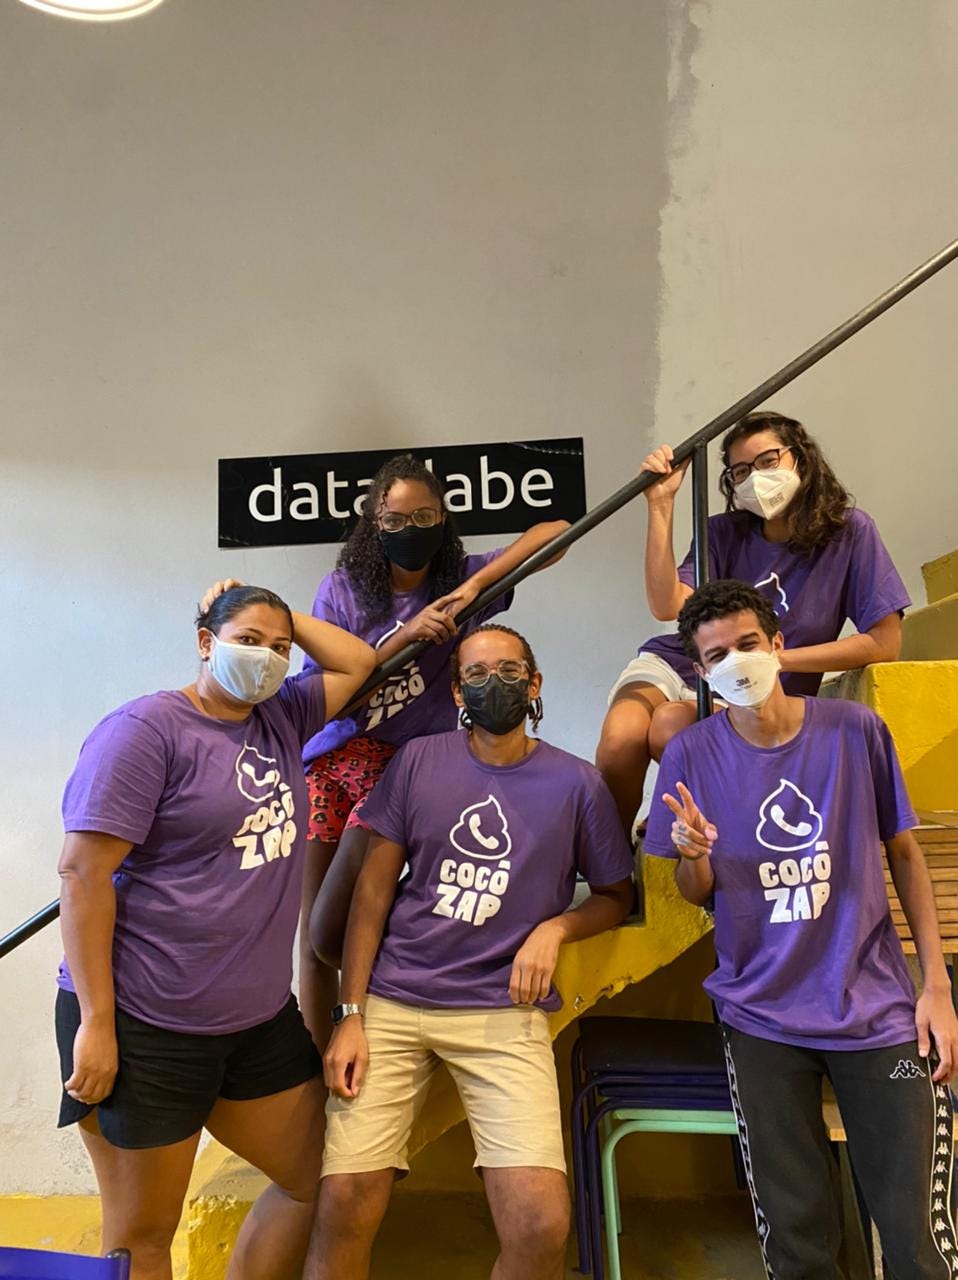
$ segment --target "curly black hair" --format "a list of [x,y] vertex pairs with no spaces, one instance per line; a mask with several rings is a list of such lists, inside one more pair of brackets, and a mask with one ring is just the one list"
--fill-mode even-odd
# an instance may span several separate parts
[[698,629],[706,623],[745,611],[753,612],[762,631],[771,640],[781,629],[780,622],[770,602],[755,587],[736,579],[716,579],[703,584],[685,602],[678,615],[678,633],[687,655],[695,662],[701,662],[701,656],[695,639]]
[[[362,514],[337,557],[337,568],[344,569],[368,612],[370,622],[385,619],[389,614],[393,593],[389,562],[383,548],[376,518],[386,495],[396,481],[417,481],[428,487],[444,507],[445,488],[442,481],[417,458],[407,453],[391,458],[374,475],[363,505]],[[454,591],[462,582],[464,551],[451,514],[447,511],[443,527],[443,541],[429,564],[429,580],[432,599]]]
[[[520,633],[509,627],[502,624],[489,622],[480,625],[463,637],[453,650],[450,659],[451,674],[453,683],[458,689],[461,685],[461,671],[459,663],[459,653],[462,643],[473,636],[485,632],[497,632],[511,636],[520,642],[524,659],[528,667],[530,678],[539,672],[535,657],[528,641]],[[537,728],[543,717],[543,709],[541,697],[530,699],[529,716],[533,733]],[[464,707],[460,714],[460,723],[467,727],[472,726]]]
[[[730,466],[730,449],[733,444],[765,430],[772,431],[782,444],[792,450],[802,484],[788,509],[790,544],[799,553],[810,554],[823,547],[842,531],[855,501],[835,475],[816,442],[799,421],[773,411],[758,410],[748,414],[726,433],[721,444],[723,468]],[[735,511],[734,490],[728,475],[723,471],[720,480],[720,488],[726,500],[726,512]]]

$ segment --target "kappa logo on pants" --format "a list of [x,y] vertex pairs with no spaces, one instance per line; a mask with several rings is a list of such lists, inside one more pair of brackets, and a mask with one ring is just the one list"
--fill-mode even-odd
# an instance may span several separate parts
[[915,1064],[911,1060],[905,1059],[900,1059],[893,1071],[889,1074],[889,1079],[895,1080],[925,1078],[925,1073]]

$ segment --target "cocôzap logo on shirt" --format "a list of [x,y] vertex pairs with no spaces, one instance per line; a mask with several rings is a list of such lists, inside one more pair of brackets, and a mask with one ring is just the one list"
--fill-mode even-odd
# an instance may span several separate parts
[[464,808],[449,831],[449,842],[461,857],[449,857],[442,860],[439,870],[439,882],[435,887],[437,899],[431,913],[480,927],[499,912],[502,898],[508,887],[512,844],[508,822],[498,799],[490,793],[486,799]]
[[239,793],[253,805],[233,839],[233,845],[244,852],[238,869],[248,871],[278,859],[289,857],[296,838],[297,829],[293,820],[294,802],[291,790],[282,780],[277,759],[264,756],[245,742],[235,761],[236,780]]
[[[367,720],[365,728],[367,732],[376,727],[384,720],[389,719],[403,711],[409,702],[420,696],[425,690],[426,684],[418,664],[414,661],[405,666],[401,671],[389,677],[385,684],[370,697],[366,710]],[[394,624],[374,644],[376,651],[405,624],[398,618]]]
[[831,862],[828,841],[821,838],[824,827],[823,819],[811,800],[789,779],[781,778],[777,787],[760,803],[755,836],[760,845],[776,854],[785,853],[791,856],[760,862],[758,872],[765,899],[772,904],[769,922],[785,924],[818,919],[830,896]]

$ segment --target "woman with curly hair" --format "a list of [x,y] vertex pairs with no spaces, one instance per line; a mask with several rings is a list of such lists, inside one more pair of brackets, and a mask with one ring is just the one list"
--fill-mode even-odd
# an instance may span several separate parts
[[[446,670],[459,631],[454,618],[483,591],[569,526],[564,520],[536,524],[505,549],[467,556],[445,504],[443,483],[419,459],[407,454],[389,459],[372,479],[360,519],[340,552],[335,570],[320,582],[312,612],[372,644],[381,663],[414,641],[428,640],[433,647],[393,676],[358,709],[331,722],[308,743],[304,754],[310,798],[310,826],[300,945],[301,998],[305,1017],[316,1042],[321,1048],[329,1033],[329,1013],[337,999],[339,957],[351,896],[369,837],[359,812],[392,755],[407,740],[456,728],[456,711]],[[474,616],[466,626],[466,634],[512,604],[511,591]]]
[[[901,613],[911,602],[871,517],[855,507],[814,440],[799,421],[764,409],[748,414],[723,437],[720,485],[727,511],[709,519],[709,578],[738,579],[754,585],[769,599],[778,616],[786,647],[779,657],[787,694],[815,696],[825,671],[840,671],[898,658],[901,645]],[[596,762],[616,799],[624,825],[630,831],[641,800],[650,759],[659,759],[669,739],[696,719],[694,670],[676,633],[647,640],[613,686],[597,753]],[[691,550],[677,570],[672,546],[673,505],[689,462],[673,468],[671,447],[663,445],[648,455],[641,466],[663,477],[645,492],[649,510],[644,574],[650,610],[657,620],[673,621],[694,587],[694,570]],[[858,631],[838,639],[847,618]]]

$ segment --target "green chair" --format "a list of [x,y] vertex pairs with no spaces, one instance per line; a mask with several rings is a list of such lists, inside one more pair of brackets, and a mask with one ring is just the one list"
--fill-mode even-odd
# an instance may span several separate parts
[[615,1158],[618,1142],[631,1134],[640,1132],[713,1134],[737,1136],[738,1130],[733,1112],[729,1110],[710,1111],[621,1108],[613,1111],[605,1118],[605,1129],[601,1154],[602,1184],[608,1259],[609,1280],[621,1280],[621,1270],[618,1239],[621,1228],[621,1215]]

